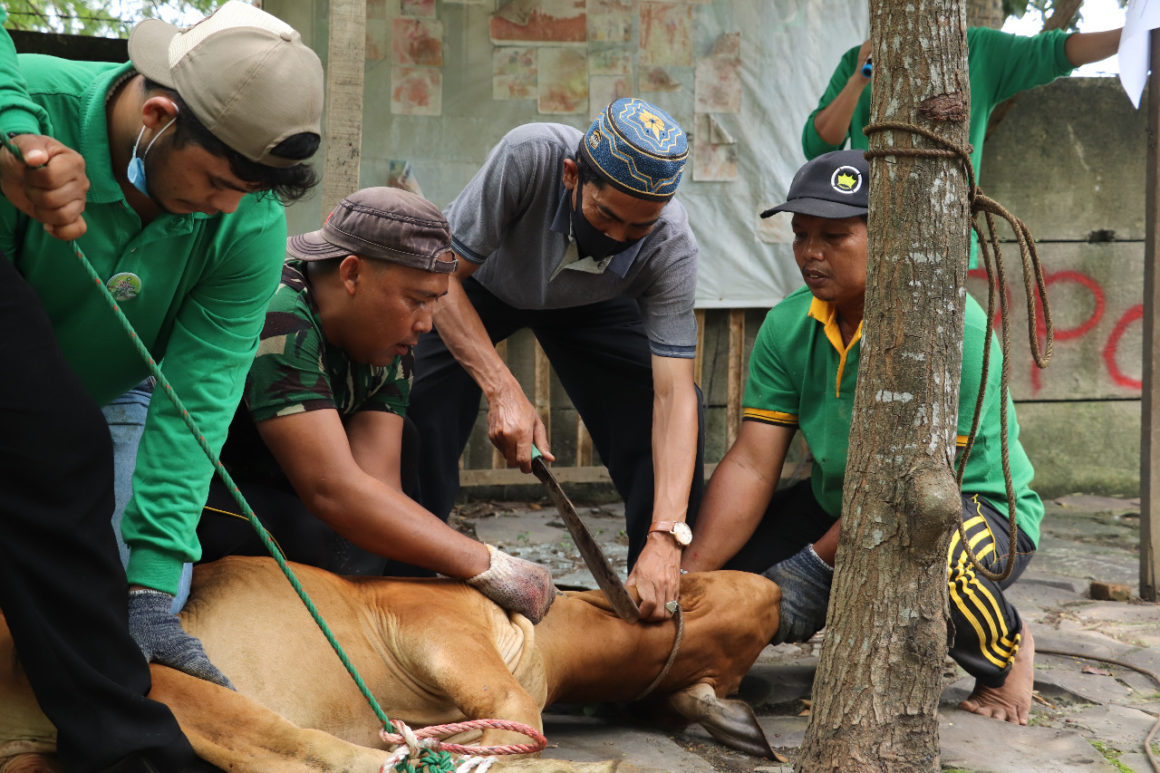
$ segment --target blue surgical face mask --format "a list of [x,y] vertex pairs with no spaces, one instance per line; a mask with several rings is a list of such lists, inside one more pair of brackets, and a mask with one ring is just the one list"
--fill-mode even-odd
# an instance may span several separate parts
[[590,257],[599,260],[627,249],[640,240],[636,239],[625,241],[616,240],[606,235],[591,224],[583,214],[582,201],[582,191],[583,183],[577,179],[576,200],[576,206],[572,209],[571,216],[572,233],[577,245],[578,252],[581,257]]
[[127,169],[127,176],[130,183],[145,196],[151,196],[147,184],[144,160],[152,146],[165,130],[166,130],[176,122],[176,116],[151,139],[141,157],[137,157],[137,149],[146,127],[143,126],[135,143]]

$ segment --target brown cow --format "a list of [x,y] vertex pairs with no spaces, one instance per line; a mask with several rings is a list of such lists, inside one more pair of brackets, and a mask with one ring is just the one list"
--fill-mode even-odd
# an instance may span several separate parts
[[[293,564],[294,572],[387,714],[416,727],[475,718],[504,718],[542,728],[540,712],[547,703],[634,700],[662,670],[673,644],[675,624],[629,624],[615,617],[598,591],[559,596],[547,617],[535,628],[521,615],[510,615],[462,582],[339,577],[316,568]],[[201,639],[210,658],[237,685],[238,694],[155,664],[152,696],[170,706],[200,756],[220,767],[238,771],[359,770],[376,773],[385,758],[375,715],[272,559],[233,557],[197,567],[192,596],[182,616],[185,628]],[[733,690],[777,628],[780,591],[759,574],[715,572],[682,577],[681,600],[685,629],[678,656],[655,692],[668,697],[669,705],[723,742],[754,754],[773,755],[752,712],[744,702],[722,699]],[[11,767],[20,753],[24,765],[53,749],[53,729],[37,709],[22,673],[14,666],[0,675],[0,773],[53,770],[39,762],[28,768]],[[477,742],[487,745],[528,742],[522,735],[488,729]],[[0,628],[0,670],[14,662],[7,628]],[[552,769],[569,770],[568,763],[557,763]]]

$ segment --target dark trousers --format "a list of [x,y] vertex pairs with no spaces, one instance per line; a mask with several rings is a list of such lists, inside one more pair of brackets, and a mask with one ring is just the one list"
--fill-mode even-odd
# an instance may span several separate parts
[[[1019,578],[1032,558],[1035,547],[1024,532],[1018,534],[1015,566],[1010,576],[1000,584],[977,574],[956,532],[948,549],[948,576],[951,626],[949,655],[969,673],[989,686],[1002,686],[1013,662],[1019,644],[1022,622],[1017,610],[1002,593]],[[816,502],[807,479],[777,491],[773,496],[763,519],[752,537],[724,568],[760,573],[819,539],[832,526],[833,520]],[[1009,520],[976,495],[962,494],[962,515],[968,545],[980,562],[992,572],[998,572],[1005,564],[1010,543]]]
[[5,256],[0,255],[0,359],[8,364],[0,381],[0,412],[5,430],[0,435],[0,603],[19,657],[41,708],[58,729],[58,751],[68,771],[96,771],[137,752],[148,758],[162,771],[181,771],[194,763],[194,755],[168,708],[145,697],[152,685],[147,664],[128,632],[126,582],[110,521],[113,509],[113,465],[110,435],[101,413],[63,357],[38,298]]
[[[591,435],[595,447],[625,505],[630,568],[642,550],[652,518],[653,496],[652,424],[653,394],[650,352],[638,305],[629,297],[565,309],[525,310],[506,305],[470,277],[463,286],[494,344],[525,327],[532,330]],[[408,414],[418,427],[422,443],[420,471],[422,505],[446,521],[459,489],[458,463],[478,414],[481,390],[450,353],[436,331],[424,334],[415,350],[415,375]],[[687,518],[692,525],[704,490],[704,407],[698,390],[698,430],[697,453]]]
[[[391,560],[355,545],[309,511],[287,480],[250,481],[239,479],[235,480],[247,502],[289,560],[322,568],[340,575],[355,575],[416,577],[433,576],[435,572],[399,561]],[[213,561],[228,555],[265,555],[269,553],[225,485],[216,475],[211,484],[206,506],[198,525],[198,536],[202,549],[201,562]],[[404,422],[401,453],[401,481],[404,493],[415,499],[418,485],[415,457],[417,450],[417,431],[409,419]]]

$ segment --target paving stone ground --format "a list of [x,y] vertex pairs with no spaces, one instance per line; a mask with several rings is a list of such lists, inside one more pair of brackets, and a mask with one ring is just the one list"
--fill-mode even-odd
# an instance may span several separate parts
[[[1049,501],[1039,551],[1022,578],[1008,593],[1034,631],[1036,643],[1036,698],[1029,727],[1020,727],[980,717],[955,708],[973,682],[949,660],[939,720],[942,768],[974,773],[1152,772],[1142,743],[1160,714],[1160,685],[1128,667],[1069,655],[1047,654],[1047,650],[1106,658],[1160,674],[1160,606],[1138,600],[1139,502],[1134,500],[1076,494]],[[789,773],[791,767],[724,749],[696,725],[679,732],[647,725],[624,706],[604,707],[549,707],[544,726],[551,744],[543,756],[576,761],[620,759],[644,771]],[[457,508],[452,520],[462,529],[515,554],[548,565],[561,587],[596,587],[555,510],[546,499],[538,502],[470,502]],[[766,648],[743,682],[738,696],[752,704],[773,747],[792,760],[802,741],[808,720],[808,704],[822,633],[809,643]],[[580,514],[622,577],[627,566],[622,504],[579,505]],[[1092,580],[1129,584],[1133,601],[1093,601],[1087,593]],[[1153,739],[1153,753],[1160,757],[1160,739]]]

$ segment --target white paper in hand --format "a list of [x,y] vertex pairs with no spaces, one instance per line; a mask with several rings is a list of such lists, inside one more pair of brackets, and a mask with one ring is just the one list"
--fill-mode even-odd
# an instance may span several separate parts
[[1118,50],[1119,75],[1122,86],[1135,107],[1138,108],[1147,78],[1149,66],[1149,50],[1150,30],[1160,27],[1160,0],[1130,0]]

